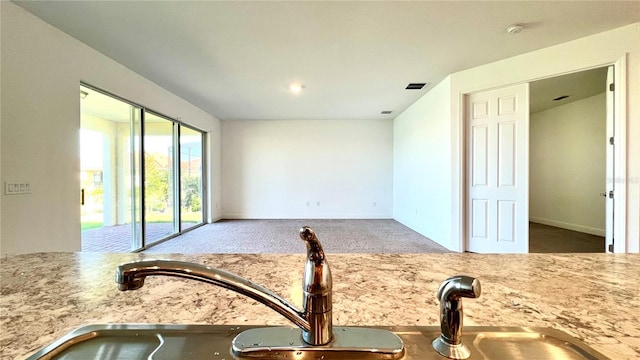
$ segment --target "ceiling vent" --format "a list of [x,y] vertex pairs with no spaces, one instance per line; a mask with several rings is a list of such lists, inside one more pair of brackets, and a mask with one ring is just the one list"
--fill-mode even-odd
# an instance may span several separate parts
[[386,110],[385,111],[381,111],[381,114],[385,114],[385,115],[393,113],[391,112],[393,111]]
[[571,97],[568,95],[564,95],[553,99],[553,101],[558,101]]
[[428,83],[409,83],[405,89],[414,90],[418,90],[423,88]]

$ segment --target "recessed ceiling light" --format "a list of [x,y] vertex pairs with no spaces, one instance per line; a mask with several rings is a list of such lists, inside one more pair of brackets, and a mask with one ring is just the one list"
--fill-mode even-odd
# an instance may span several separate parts
[[506,29],[506,32],[509,34],[515,34],[519,33],[524,29],[524,25],[520,24],[511,24],[513,25],[509,25]]
[[304,87],[303,85],[299,84],[291,84],[289,87],[290,91],[295,94],[299,94],[302,90]]

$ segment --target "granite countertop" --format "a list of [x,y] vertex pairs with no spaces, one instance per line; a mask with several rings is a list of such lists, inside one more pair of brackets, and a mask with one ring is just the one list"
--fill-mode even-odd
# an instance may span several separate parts
[[[465,274],[478,277],[482,284],[482,296],[477,299],[465,299],[465,325],[547,327],[558,329],[578,338],[612,359],[636,359],[640,357],[640,254],[537,254],[515,255],[441,254],[328,254],[334,281],[334,325],[404,326],[438,326],[438,303],[435,295],[440,282],[452,275]],[[235,273],[267,287],[299,307],[301,300],[301,281],[305,255],[154,254],[38,253],[8,257],[1,260],[0,337],[0,359],[22,359],[81,325],[101,323],[150,323],[248,325],[289,325],[288,321],[272,310],[252,300],[224,289],[196,281],[156,276],[147,278],[145,286],[137,291],[118,292],[114,279],[115,267],[121,263],[145,258],[182,260],[210,265]]]

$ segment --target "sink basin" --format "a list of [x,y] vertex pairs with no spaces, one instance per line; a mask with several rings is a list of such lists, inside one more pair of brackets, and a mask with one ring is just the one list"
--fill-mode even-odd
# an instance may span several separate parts
[[[32,355],[28,360],[37,359],[131,359],[208,359],[221,360],[242,359],[232,354],[232,341],[237,335],[246,330],[265,327],[258,326],[185,325],[112,324],[86,326],[75,330]],[[550,359],[607,359],[607,357],[592,349],[582,342],[560,331],[546,328],[492,327],[478,327],[468,326],[464,328],[463,342],[471,349],[471,359],[522,359],[534,357],[539,360]],[[440,333],[439,327],[368,327],[372,329],[382,329],[390,331],[398,335],[404,344],[405,349],[404,354],[389,354],[385,355],[362,353],[347,356],[325,349],[306,352],[294,347],[290,349],[281,348],[273,349],[267,358],[276,359],[390,359],[397,358],[409,360],[441,360],[446,359],[433,350],[431,343]],[[260,353],[262,359],[266,353]]]

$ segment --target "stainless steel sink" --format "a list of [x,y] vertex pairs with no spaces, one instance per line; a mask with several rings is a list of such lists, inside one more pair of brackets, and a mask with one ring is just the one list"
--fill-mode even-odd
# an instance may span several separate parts
[[[247,329],[264,328],[262,326],[177,325],[120,324],[92,325],[77,329],[37,352],[27,359],[99,359],[103,360],[120,359],[132,360],[137,359],[206,359],[221,360],[242,359],[233,355],[232,348],[232,340],[240,333]],[[471,350],[471,359],[594,359],[607,359],[607,357],[592,349],[582,342],[560,331],[546,328],[492,327],[480,327],[466,326],[464,330],[463,341]],[[404,355],[386,355],[361,353],[347,356],[330,351],[330,345],[323,350],[299,351],[294,347],[290,349],[275,349],[268,354],[270,359],[378,359],[393,358],[423,360],[441,360],[446,359],[433,350],[431,343],[440,333],[440,327],[369,327],[369,328],[390,330],[402,339],[405,349]]]

